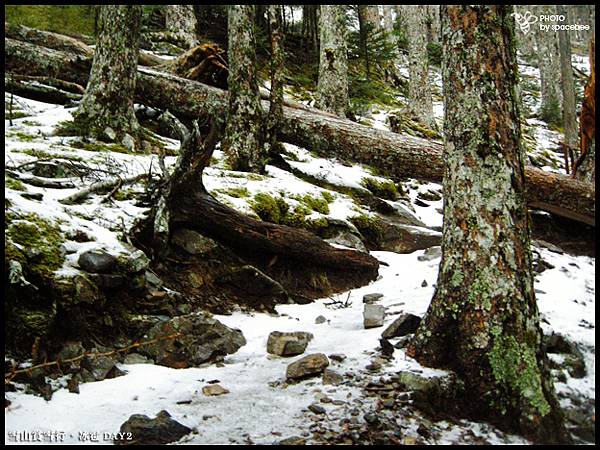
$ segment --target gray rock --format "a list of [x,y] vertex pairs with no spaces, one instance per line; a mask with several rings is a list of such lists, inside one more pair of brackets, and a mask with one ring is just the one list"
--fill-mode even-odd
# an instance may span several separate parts
[[110,273],[115,266],[117,259],[115,256],[109,254],[103,250],[89,250],[84,252],[79,256],[78,261],[79,266],[85,271],[93,273]]
[[119,270],[124,272],[128,274],[132,274],[137,273],[144,271],[149,267],[150,263],[149,259],[142,250],[136,249],[128,254],[121,254],[117,257],[117,261]]
[[126,364],[153,364],[153,361],[149,359],[144,356],[137,353],[131,353],[124,356],[123,363]]
[[330,359],[337,362],[343,362],[347,357],[346,355],[342,354],[331,354],[329,355],[329,359]]
[[217,384],[209,384],[211,385],[204,386],[202,389],[203,394],[207,396],[215,396],[224,395],[230,392],[228,389],[222,387],[221,385]]
[[315,324],[321,324],[326,322],[327,320],[324,316],[320,315],[315,319]]
[[281,356],[294,356],[304,353],[309,342],[313,339],[313,335],[311,333],[303,332],[281,332],[275,331],[270,333],[267,342],[267,352],[273,354]]
[[315,404],[312,404],[308,406],[308,409],[314,413],[319,415],[324,414],[326,413],[326,409],[323,407],[319,405]]
[[196,231],[185,229],[178,229],[173,233],[172,242],[190,254],[195,255],[204,255],[209,253],[216,249],[218,245],[215,241],[196,232]]
[[385,307],[380,305],[365,304],[363,314],[363,324],[365,329],[383,326],[384,321],[385,317]]
[[144,272],[144,276],[146,280],[146,285],[151,287],[155,289],[160,289],[163,285],[163,283],[161,279],[153,273],[149,271]]
[[363,296],[363,303],[366,303],[371,304],[376,302],[380,300],[384,295],[380,293],[370,293],[372,294],[367,294]]
[[368,251],[361,239],[357,236],[349,231],[341,231],[338,235],[332,238],[326,240],[326,242],[333,244],[341,245],[346,247],[351,248],[367,253]]
[[110,356],[96,356],[92,355],[85,357],[82,361],[82,367],[89,371],[94,378],[95,381],[100,381],[124,375],[124,372],[116,367],[117,359]]
[[441,245],[442,234],[429,228],[406,225],[381,222],[383,233],[379,250],[396,252],[397,253],[411,253],[417,250],[426,249],[430,247]]
[[160,338],[180,333],[181,335],[168,339],[162,339],[153,344],[145,346],[139,350],[142,354],[153,359],[157,364],[175,368],[181,368],[199,365],[208,362],[214,362],[226,355],[234,353],[242,346],[246,344],[246,340],[240,330],[230,328],[207,314],[201,313],[176,317],[165,322],[158,323],[149,330],[147,334],[148,340]]
[[118,445],[160,445],[178,441],[186,435],[192,432],[191,429],[172,419],[169,413],[163,410],[152,420],[148,416],[137,414],[130,416],[128,420],[120,426],[120,433],[130,433],[133,439],[128,441],[122,440],[115,440],[114,443]]
[[298,436],[292,436],[278,442],[277,444],[280,445],[306,445],[306,439],[303,438]]
[[383,331],[382,336],[383,338],[390,339],[396,337],[400,337],[412,333],[416,331],[421,321],[421,317],[408,313],[406,314],[402,314]]
[[427,287],[428,285],[427,281],[425,280],[423,280],[421,284],[421,287]]
[[300,380],[304,378],[321,374],[329,364],[328,358],[322,353],[308,355],[288,365],[286,372],[286,378],[289,380]]
[[96,273],[92,273],[87,276],[96,286],[102,289],[115,289],[120,287],[124,285],[126,281],[125,277],[121,275],[115,274]]
[[398,383],[404,387],[404,390],[411,391],[419,391],[426,392],[438,386],[439,382],[438,377],[426,377],[416,374],[412,372],[402,371],[398,373]]
[[324,385],[332,385],[336,386],[342,384],[344,380],[343,376],[338,373],[334,371],[329,369],[325,369],[322,376],[322,381]]
[[436,246],[425,249],[423,255],[420,255],[416,258],[420,261],[430,261],[441,257],[441,247],[439,246]]

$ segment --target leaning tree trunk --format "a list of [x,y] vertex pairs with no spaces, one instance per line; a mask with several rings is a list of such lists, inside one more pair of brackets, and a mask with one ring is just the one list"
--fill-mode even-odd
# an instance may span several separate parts
[[[543,31],[536,27],[534,33],[537,50],[538,62],[540,72],[541,84],[541,100],[540,115],[541,119],[552,125],[560,125],[562,121],[561,105],[562,101],[560,85],[560,58],[558,48],[557,36],[555,32]],[[544,14],[549,15],[553,15],[553,7],[549,5],[537,5],[535,11],[537,16]]]
[[409,63],[409,109],[411,114],[419,121],[431,128],[435,128],[431,91],[429,83],[428,70],[427,35],[427,26],[426,22],[427,12],[427,5],[412,5],[404,7],[407,27]]
[[502,428],[521,433],[537,442],[556,443],[564,441],[566,434],[561,410],[555,395],[546,355],[542,347],[542,335],[533,284],[529,221],[525,200],[524,158],[519,118],[517,87],[518,76],[514,36],[514,23],[508,6],[442,6],[443,74],[445,103],[444,186],[444,213],[442,257],[435,294],[425,317],[407,351],[423,365],[452,369],[465,385],[463,396],[464,411],[468,416],[486,419]]
[[317,108],[340,116],[345,117],[349,105],[348,94],[346,27],[345,7],[341,5],[321,5],[319,18],[320,40],[320,50],[319,73],[317,91]]
[[[386,175],[398,180],[409,177],[430,181],[441,181],[443,176],[442,147],[439,143],[375,129],[310,108],[302,107],[283,107],[284,117],[279,133],[279,140],[312,149],[325,157],[335,157],[348,162],[363,163],[379,169]],[[228,97],[225,91],[189,80],[139,68],[136,89],[136,102],[164,110],[168,109],[179,117],[191,120],[209,115],[224,118],[227,112]],[[528,206],[591,225],[595,225],[595,186],[590,184],[528,166],[526,170],[526,195]],[[6,70],[13,73],[35,76],[41,75],[62,79],[84,85],[89,75],[90,60],[78,56],[5,38]]]
[[[576,107],[575,90],[571,58],[571,46],[569,32],[564,30],[558,30],[560,58],[563,107],[564,142],[570,149],[577,148],[577,126]],[[568,12],[563,5],[556,5],[556,14],[563,15],[567,18],[565,23],[569,23],[568,16]]]
[[89,81],[81,105],[74,114],[74,119],[84,132],[106,139],[122,142],[126,147],[133,149],[139,141],[139,127],[133,108],[133,101],[137,71],[138,51],[141,22],[141,6],[125,5],[101,5],[99,17],[99,33]]
[[590,76],[585,87],[580,117],[579,137],[580,139],[580,155],[573,168],[573,176],[584,181],[595,183],[595,44],[593,39],[590,43],[589,57],[590,71]]
[[236,170],[262,173],[266,163],[266,156],[261,133],[261,117],[262,113],[256,71],[256,56],[254,32],[254,5],[229,5],[228,10],[228,51],[229,73],[228,79],[229,93],[229,108],[226,129],[222,147],[227,156],[232,168]]
[[182,40],[189,49],[197,45],[198,45],[197,26],[197,22],[193,5],[167,5],[165,9],[166,26],[166,30],[172,33],[178,38]]

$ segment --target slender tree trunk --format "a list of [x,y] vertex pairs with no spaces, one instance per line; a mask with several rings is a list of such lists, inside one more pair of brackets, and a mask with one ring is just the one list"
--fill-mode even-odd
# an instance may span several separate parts
[[343,5],[320,5],[320,51],[319,76],[317,90],[317,108],[344,117],[348,108],[347,50],[346,37],[346,24],[345,9]]
[[574,165],[573,174],[578,179],[592,183],[595,183],[595,43],[593,39],[590,43],[589,57],[590,71],[590,76],[586,84],[581,108],[579,134],[581,155]]
[[191,48],[199,44],[197,33],[197,21],[193,5],[167,5],[165,10],[166,22],[166,30],[181,38],[187,47],[187,48]]
[[[560,58],[556,33],[551,31],[542,31],[536,23],[534,33],[537,50],[538,62],[541,80],[541,100],[540,115],[541,119],[552,125],[559,125],[562,121],[562,116],[561,107],[562,99],[560,85]],[[554,14],[552,5],[537,5],[534,10],[537,16]]]
[[425,365],[452,369],[464,383],[464,411],[469,416],[487,419],[501,428],[519,432],[539,443],[563,443],[566,435],[561,411],[555,395],[546,356],[542,346],[542,333],[533,286],[529,220],[525,202],[524,154],[522,149],[517,88],[518,73],[514,37],[514,24],[509,6],[444,6],[442,7],[443,73],[445,103],[444,184],[444,213],[442,257],[435,294],[425,317],[408,349],[409,354]]
[[256,56],[254,32],[254,5],[229,5],[228,10],[228,51],[229,73],[228,79],[229,93],[229,107],[227,123],[222,147],[233,169],[260,173],[264,171],[266,156],[264,150],[261,126],[261,117],[262,113],[256,71]]
[[409,53],[409,74],[410,78],[409,89],[409,107],[410,111],[415,118],[426,125],[431,128],[435,128],[432,100],[428,74],[427,33],[427,26],[426,22],[427,14],[427,7],[424,5],[413,5],[403,7],[406,17]]
[[275,144],[277,139],[277,132],[283,119],[283,95],[284,73],[284,52],[282,44],[283,35],[282,28],[282,9],[281,5],[269,5],[267,11],[270,31],[271,49],[271,78],[270,107],[267,120],[265,141],[272,149]]
[[141,6],[125,5],[101,5],[99,17],[99,32],[89,81],[81,105],[74,114],[74,118],[84,132],[106,139],[119,141],[132,150],[139,141],[139,126],[134,113],[133,105],[137,68],[139,41],[141,22]]
[[[561,79],[563,103],[563,109],[564,142],[570,148],[577,148],[577,129],[576,106],[575,91],[572,66],[571,57],[571,47],[569,33],[568,31],[558,30],[559,40],[560,59],[561,71]],[[569,23],[569,17],[567,9],[562,5],[556,5],[556,13],[566,17],[565,23]]]
[[429,44],[440,44],[440,24],[439,15],[440,5],[427,5],[427,35]]

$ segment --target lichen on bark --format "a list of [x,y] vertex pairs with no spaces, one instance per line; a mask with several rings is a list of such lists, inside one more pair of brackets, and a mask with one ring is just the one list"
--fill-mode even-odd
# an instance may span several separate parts
[[345,118],[348,107],[347,49],[346,36],[346,19],[343,5],[320,5],[319,27],[320,31],[320,49],[319,72],[317,91],[317,108],[324,110]]
[[228,80],[229,92],[229,107],[224,139],[222,145],[232,169],[259,173],[263,172],[267,156],[265,152],[262,125],[262,112],[256,70],[256,54],[253,22],[254,18],[254,5],[230,5],[228,9],[228,50],[229,72]]
[[443,72],[445,106],[444,181],[444,214],[442,256],[436,290],[427,313],[407,351],[423,364],[454,370],[465,383],[468,398],[464,399],[466,415],[486,419],[505,429],[521,433],[538,442],[562,442],[566,435],[561,411],[554,393],[546,357],[541,347],[541,331],[533,286],[529,222],[524,196],[524,154],[521,143],[519,100],[517,89],[518,78],[514,39],[514,24],[507,6],[442,6]]
[[99,31],[90,78],[80,106],[73,115],[76,123],[84,134],[88,134],[105,140],[121,142],[131,150],[140,145],[140,127],[135,116],[133,105],[141,24],[141,6],[129,5],[101,5],[98,23]]

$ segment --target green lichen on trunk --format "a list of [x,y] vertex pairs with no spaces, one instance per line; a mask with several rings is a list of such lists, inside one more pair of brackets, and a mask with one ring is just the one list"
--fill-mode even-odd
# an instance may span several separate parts
[[519,100],[517,90],[518,77],[512,21],[509,8],[502,6],[443,6],[442,13],[444,55],[443,70],[445,105],[445,130],[444,215],[442,257],[435,294],[428,311],[408,351],[423,364],[452,369],[465,381],[469,398],[465,398],[467,415],[488,419],[502,428],[520,432],[539,442],[560,442],[566,437],[561,414],[554,392],[541,342],[542,335],[534,293],[531,261],[529,220],[524,198],[524,154],[521,142]]
[[81,105],[74,114],[75,121],[84,133],[106,140],[121,142],[131,150],[140,144],[140,128],[134,113],[133,104],[135,87],[141,20],[141,6],[129,5],[101,5],[98,24],[99,32],[89,81]]
[[340,116],[345,117],[349,105],[348,94],[346,27],[345,9],[343,5],[320,5],[319,25],[320,31],[320,50],[319,73],[317,91],[317,107],[323,110]]
[[230,167],[234,170],[246,171],[259,173],[263,172],[267,157],[265,152],[263,131],[261,126],[262,122],[262,112],[256,72],[256,54],[253,22],[254,18],[254,5],[230,5],[228,9],[228,50],[229,72],[228,80],[229,92],[229,106],[224,139],[222,143],[223,150],[227,156]]

